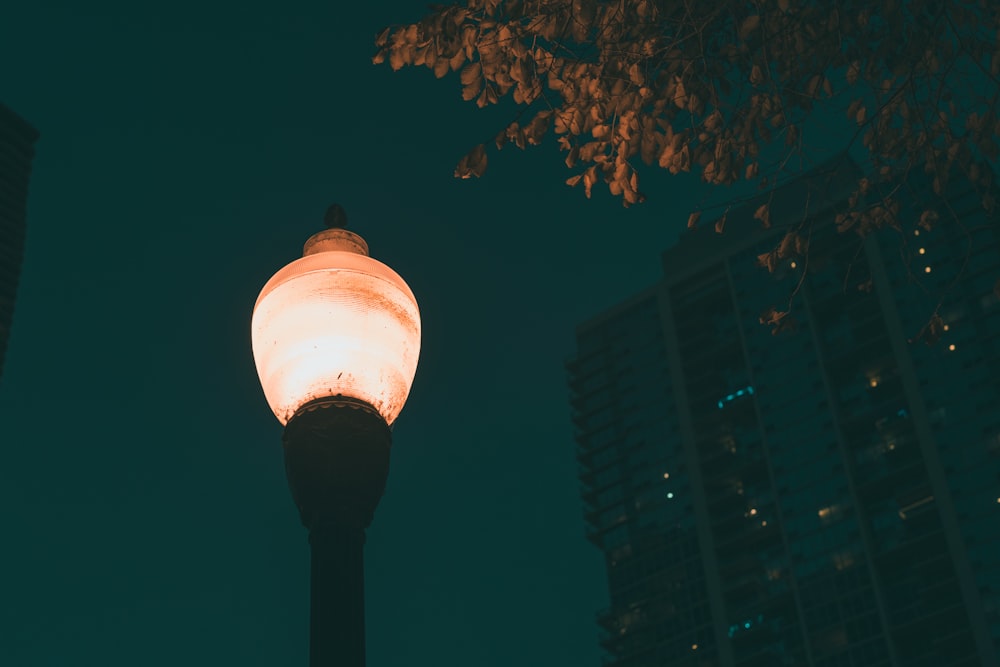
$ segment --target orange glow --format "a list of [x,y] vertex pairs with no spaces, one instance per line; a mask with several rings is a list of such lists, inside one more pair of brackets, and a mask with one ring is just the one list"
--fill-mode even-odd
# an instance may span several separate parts
[[925,266],[924,268],[924,272],[926,273],[930,273],[931,271],[931,267],[929,266]]
[[923,247],[919,248],[918,253],[922,255],[926,253],[925,248],[921,248]]
[[877,387],[879,383],[878,379],[873,377],[869,381],[870,387],[873,388]]
[[417,301],[404,281],[390,268],[364,254],[360,237],[344,230],[328,230],[315,235],[306,245],[306,256],[283,267],[264,286],[254,308],[252,323],[252,346],[260,380],[269,405],[280,422],[285,425],[301,406],[320,397],[344,396],[359,399],[373,406],[390,425],[399,415],[412,384],[419,354],[421,327]]
[[825,507],[818,510],[818,515],[821,520],[828,521],[832,519],[836,518],[839,511],[839,507],[835,505]]
[[948,349],[951,351],[953,351],[956,349],[956,345],[954,344],[950,344]]

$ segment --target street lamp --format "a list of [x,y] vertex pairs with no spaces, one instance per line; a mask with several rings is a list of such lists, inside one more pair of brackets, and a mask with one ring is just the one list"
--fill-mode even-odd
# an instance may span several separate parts
[[254,360],[267,402],[285,430],[282,438],[287,479],[311,544],[310,666],[362,667],[365,663],[363,559],[364,535],[384,490],[388,472],[391,437],[390,427],[403,407],[414,377],[419,353],[421,328],[418,306],[410,288],[392,269],[368,256],[368,246],[360,236],[344,229],[347,220],[337,204],[326,212],[327,229],[308,238],[302,256],[281,269],[265,284],[254,307],[251,326]]

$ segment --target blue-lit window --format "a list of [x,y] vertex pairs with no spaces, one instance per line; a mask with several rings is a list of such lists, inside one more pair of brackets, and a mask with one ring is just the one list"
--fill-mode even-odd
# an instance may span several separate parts
[[722,410],[726,404],[745,396],[750,396],[754,394],[754,387],[748,385],[746,388],[740,389],[721,398],[717,402],[717,407]]
[[746,632],[763,623],[765,617],[761,614],[759,614],[754,618],[749,618],[737,623],[730,625],[728,629],[728,635],[731,639],[740,633]]

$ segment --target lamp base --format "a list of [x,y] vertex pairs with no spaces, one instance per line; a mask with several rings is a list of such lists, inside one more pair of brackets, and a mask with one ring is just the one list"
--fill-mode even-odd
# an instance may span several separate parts
[[283,437],[285,468],[290,489],[304,525],[310,530],[322,524],[332,523],[364,529],[370,525],[375,510],[384,492],[389,466],[392,431],[373,407],[359,401],[337,397],[317,400],[300,408],[286,426]]

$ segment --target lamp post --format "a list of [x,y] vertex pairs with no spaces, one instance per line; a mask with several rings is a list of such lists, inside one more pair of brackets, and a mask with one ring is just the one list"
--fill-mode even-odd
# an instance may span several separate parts
[[360,236],[346,230],[343,210],[335,204],[326,212],[327,229],[308,238],[302,256],[281,269],[265,284],[254,307],[251,326],[254,360],[267,402],[285,430],[282,438],[287,479],[311,544],[310,666],[364,667],[365,662],[363,556],[364,535],[384,490],[388,472],[391,437],[390,428],[402,408],[412,384],[419,353],[421,327],[417,303],[408,286],[392,269],[368,256],[368,246]]

